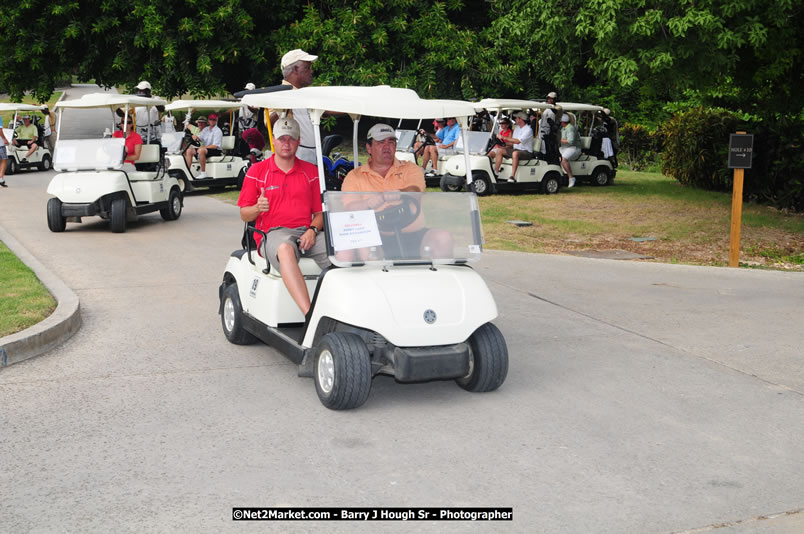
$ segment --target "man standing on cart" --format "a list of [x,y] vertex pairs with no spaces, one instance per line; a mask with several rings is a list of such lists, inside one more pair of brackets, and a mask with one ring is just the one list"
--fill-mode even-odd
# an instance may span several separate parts
[[[279,118],[273,128],[275,152],[270,158],[249,167],[238,201],[242,221],[255,223],[255,227],[265,233],[265,253],[272,268],[279,272],[291,296],[304,314],[308,313],[311,303],[306,284],[298,264],[300,253],[313,258],[322,269],[330,265],[323,235],[319,237],[323,224],[322,206],[317,167],[296,157],[300,142],[300,130],[298,122],[291,118]],[[258,251],[262,254],[263,233],[255,232],[254,236]]]

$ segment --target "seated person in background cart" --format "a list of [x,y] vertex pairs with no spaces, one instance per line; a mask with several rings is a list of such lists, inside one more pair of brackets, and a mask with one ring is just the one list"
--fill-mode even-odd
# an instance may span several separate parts
[[[422,168],[426,173],[428,162],[431,163],[434,172],[437,168],[437,158],[433,160],[431,152],[427,150],[430,146],[425,144],[426,140],[425,137],[430,138],[435,138],[424,130],[424,129],[420,129],[417,133],[419,139],[424,139],[421,141],[417,141],[414,145],[414,154],[422,154]],[[434,130],[436,135],[445,127],[446,123],[444,119],[440,118],[433,121]]]
[[435,141],[435,145],[424,146],[424,155],[425,161],[429,158],[433,163],[433,170],[437,169],[437,163],[439,155],[449,155],[456,154],[455,147],[460,135],[460,128],[455,117],[446,118],[446,126],[436,132],[434,136],[428,134],[422,130],[419,131],[420,134],[427,135]]
[[[401,162],[395,156],[397,142],[394,129],[387,124],[377,123],[367,133],[366,149],[370,157],[366,164],[355,168],[346,175],[341,190],[345,192],[388,192],[384,195],[351,196],[343,201],[352,210],[371,209],[377,212],[399,203],[399,196],[392,192],[411,192],[420,193],[425,190],[425,183],[422,169],[410,161]],[[422,257],[448,257],[452,256],[453,240],[445,230],[426,228],[421,213],[413,222],[400,231],[403,250],[398,250],[395,242],[383,233],[383,251],[386,258],[397,258],[402,256],[403,251],[418,249]],[[354,259],[339,253],[339,258],[349,262]],[[365,259],[368,251],[360,250],[361,259]]]
[[499,137],[505,143],[505,147],[497,147],[494,151],[494,172],[499,175],[503,157],[510,157],[512,160],[512,173],[509,182],[515,182],[515,178],[520,160],[528,160],[534,158],[533,149],[533,131],[527,121],[528,116],[524,111],[520,111],[514,114],[516,125],[517,125],[510,137]]
[[[255,222],[256,229],[266,232],[265,252],[273,270],[279,272],[292,298],[304,314],[308,314],[311,304],[306,284],[298,264],[300,253],[313,258],[322,269],[330,265],[324,236],[319,234],[323,226],[322,206],[317,167],[296,157],[300,141],[300,129],[297,121],[291,118],[279,118],[273,128],[275,152],[270,158],[249,167],[238,201],[242,221]],[[254,235],[258,251],[262,254],[262,234],[256,231]]]
[[21,161],[26,163],[28,158],[38,149],[38,131],[35,125],[31,124],[31,117],[28,115],[23,115],[23,125],[18,126],[15,130],[15,137],[13,141],[14,146],[28,146],[29,150],[28,151]]
[[[134,164],[139,158],[142,150],[143,140],[140,134],[134,131],[134,124],[132,119],[129,115],[126,126],[125,145],[125,163],[129,163]],[[112,136],[114,138],[123,138],[124,136],[122,131],[115,131]]]
[[185,151],[185,158],[189,168],[191,165],[193,156],[198,155],[201,171],[196,177],[196,179],[207,179],[206,168],[207,157],[218,156],[222,154],[221,148],[223,133],[221,129],[217,126],[217,117],[214,113],[209,116],[208,123],[206,117],[199,117],[196,121],[200,130],[199,134],[191,136],[193,139],[201,142],[202,146],[198,148],[191,146]]
[[571,123],[569,115],[565,112],[561,118],[562,129],[561,132],[561,145],[559,149],[562,158],[561,165],[567,174],[569,179],[568,188],[574,187],[575,179],[572,175],[571,167],[569,162],[577,159],[581,154],[581,140],[576,126]]

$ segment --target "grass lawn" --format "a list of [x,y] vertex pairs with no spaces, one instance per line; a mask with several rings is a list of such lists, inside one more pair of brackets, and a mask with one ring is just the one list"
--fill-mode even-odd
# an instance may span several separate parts
[[20,331],[41,321],[50,315],[56,309],[56,302],[30,269],[23,264],[4,244],[0,241],[0,311],[0,337]]
[[[479,199],[487,248],[528,252],[559,253],[586,250],[624,250],[651,256],[656,262],[725,266],[728,262],[731,203],[731,195],[688,188],[656,172],[635,172],[620,169],[613,185],[608,187],[580,186],[548,196],[538,194],[494,195]],[[749,267],[804,271],[804,215],[783,213],[767,206],[744,204],[740,264]],[[237,191],[228,191],[213,196],[234,204],[237,197]],[[517,228],[507,220],[531,221],[534,226]],[[630,238],[646,238],[656,240],[638,242]]]

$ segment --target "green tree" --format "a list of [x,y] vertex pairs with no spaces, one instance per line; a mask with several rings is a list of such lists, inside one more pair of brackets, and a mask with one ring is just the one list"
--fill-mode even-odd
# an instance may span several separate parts
[[0,46],[6,52],[0,56],[0,86],[18,100],[25,91],[31,91],[37,100],[45,100],[58,83],[76,77],[81,80],[94,80],[105,87],[119,85],[131,88],[142,78],[150,80],[156,94],[171,97],[187,92],[204,95],[241,89],[246,82],[276,83],[278,76],[278,57],[270,47],[271,32],[278,27],[286,26],[302,12],[276,0],[251,4],[238,0],[190,0],[185,2],[150,0],[93,0],[80,2],[65,0],[23,0],[11,8],[0,10]]

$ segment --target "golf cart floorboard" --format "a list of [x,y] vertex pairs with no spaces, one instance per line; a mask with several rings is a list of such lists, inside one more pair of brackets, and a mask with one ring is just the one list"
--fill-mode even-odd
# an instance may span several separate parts
[[269,327],[258,320],[249,314],[244,312],[243,315],[243,328],[255,336],[267,345],[276,349],[287,357],[293,362],[297,364],[301,363],[304,357],[305,350],[298,341],[304,332],[305,328],[303,324],[298,325],[282,326],[275,328]]

